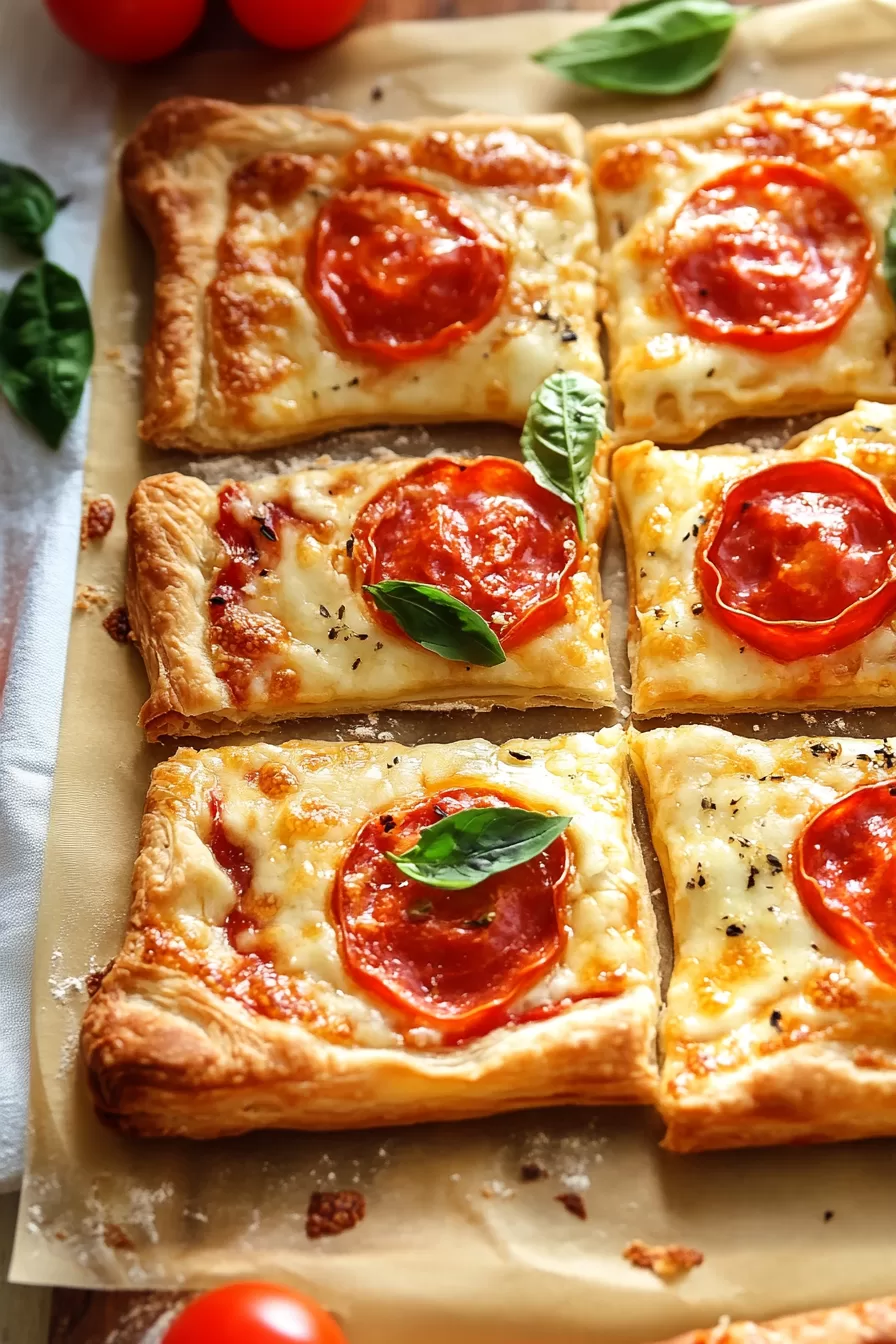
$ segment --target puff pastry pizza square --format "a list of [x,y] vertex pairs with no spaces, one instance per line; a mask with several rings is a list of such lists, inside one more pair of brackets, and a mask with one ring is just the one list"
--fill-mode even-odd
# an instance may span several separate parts
[[595,222],[581,127],[567,115],[504,120],[480,116],[365,125],[339,113],[278,106],[251,107],[187,97],[159,105],[134,135],[122,155],[122,190],[153,242],[157,264],[154,323],[146,354],[143,436],[163,446],[205,451],[258,448],[353,425],[482,419],[522,423],[535,386],[556,370],[575,370],[599,380],[603,374],[597,343]]
[[[100,1115],[131,1133],[212,1137],[260,1127],[347,1128],[486,1114],[544,1104],[649,1101],[655,1093],[654,1035],[657,999],[655,929],[639,850],[634,840],[624,737],[619,728],[542,740],[420,746],[307,742],[180,751],[153,772],[134,877],[134,901],[124,946],[88,1007],[82,1033],[83,1052]],[[405,854],[423,831],[481,807],[509,807],[570,820],[541,853],[461,890],[442,889],[403,875],[388,854]]]
[[693,1331],[670,1340],[666,1344],[896,1344],[896,1298],[882,1298],[829,1309],[796,1314],[762,1323],[750,1321],[729,1322],[725,1317],[715,1327]]
[[664,1146],[678,1151],[855,1138],[896,1133],[896,917],[892,901],[892,874],[896,857],[896,744],[885,741],[823,738],[747,740],[712,727],[695,725],[633,734],[632,755],[646,795],[653,842],[662,865],[675,935],[675,959],[659,1036],[663,1062],[659,1106],[668,1126]]
[[590,136],[611,354],[611,375],[617,430],[629,441],[645,436],[668,443],[690,442],[708,428],[733,417],[779,415],[844,408],[860,397],[888,400],[896,397],[893,343],[896,315],[882,272],[883,242],[896,182],[896,99],[856,88],[807,101],[770,93],[689,117],[644,124],[598,127]]
[[[298,473],[212,487],[195,478],[170,473],[141,482],[130,503],[128,604],[131,626],[149,672],[150,696],[140,715],[148,736],[207,736],[300,716],[463,705],[526,707],[548,704],[595,707],[612,704],[614,689],[597,561],[609,511],[605,449],[601,449],[587,489],[584,541],[579,538],[572,506],[539,484],[520,462],[499,457],[403,459],[306,468]],[[493,644],[491,649],[424,649],[367,591],[368,585],[395,583],[434,587],[468,608]]]
[[886,405],[859,402],[853,411],[821,424],[780,450],[758,451],[735,447],[662,451],[650,443],[622,446],[613,457],[614,491],[625,539],[630,593],[629,642],[634,712],[644,715],[896,705],[896,411]]

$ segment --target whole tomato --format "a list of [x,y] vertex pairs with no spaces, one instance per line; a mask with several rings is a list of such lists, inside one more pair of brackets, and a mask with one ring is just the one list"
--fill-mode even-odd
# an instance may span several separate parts
[[348,1344],[332,1317],[312,1299],[298,1292],[278,1285],[248,1281],[229,1284],[197,1297],[179,1314],[164,1336],[162,1344]]
[[170,53],[182,44],[198,26],[205,8],[205,0],[45,0],[46,7],[62,31],[74,42],[96,56],[120,62],[139,62],[152,60]]
[[353,21],[364,6],[365,0],[229,0],[232,11],[245,29],[259,40],[271,46],[294,50],[309,48],[330,40],[345,29]]

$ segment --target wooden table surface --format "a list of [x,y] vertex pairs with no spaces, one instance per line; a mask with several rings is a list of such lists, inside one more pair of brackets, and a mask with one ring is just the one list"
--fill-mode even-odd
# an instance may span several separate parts
[[[112,1344],[141,1344],[152,1323],[168,1310],[177,1297],[158,1294],[104,1293],[60,1289],[53,1293],[51,1319],[48,1344]],[[358,23],[370,24],[396,19],[470,17],[535,9],[574,10],[602,10],[613,6],[600,0],[369,0]],[[212,50],[245,44],[245,38],[222,6],[212,3],[208,15],[194,41],[196,48]]]

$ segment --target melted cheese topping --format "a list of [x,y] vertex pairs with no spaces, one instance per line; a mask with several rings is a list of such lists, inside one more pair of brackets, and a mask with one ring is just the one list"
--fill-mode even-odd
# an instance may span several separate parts
[[633,755],[647,793],[654,843],[661,858],[675,931],[676,955],[661,1032],[665,1058],[662,1087],[668,1101],[725,1084],[723,1075],[749,1066],[753,1061],[806,1042],[823,1040],[870,1067],[896,1066],[896,992],[820,930],[803,908],[790,876],[788,858],[793,841],[809,819],[840,795],[860,785],[896,775],[896,746],[880,741],[799,738],[765,742],[742,739],[713,727],[693,726],[653,731],[633,738]]
[[629,645],[635,713],[646,715],[693,711],[851,707],[896,704],[896,617],[891,617],[866,637],[838,651],[783,664],[741,642],[703,610],[694,564],[698,532],[729,481],[777,461],[819,457],[834,458],[880,478],[891,492],[896,490],[896,411],[884,405],[860,402],[853,411],[819,426],[784,449],[757,453],[729,448],[665,452],[648,443],[624,447],[613,456],[614,490],[625,533],[631,596]]
[[[574,874],[567,888],[568,940],[561,961],[511,1007],[518,1013],[578,996],[617,996],[638,986],[654,986],[655,936],[639,855],[634,847],[624,737],[618,728],[593,735],[577,734],[545,741],[515,740],[499,747],[481,740],[407,748],[394,743],[378,745],[302,743],[181,752],[154,771],[147,808],[168,818],[167,881],[134,916],[134,924],[162,960],[198,959],[204,981],[246,1003],[253,976],[288,982],[289,989],[267,983],[253,1001],[276,1017],[298,1016],[306,1027],[335,1042],[376,1047],[437,1046],[441,1038],[435,1031],[406,1030],[400,1015],[359,988],[345,974],[328,908],[334,877],[357,832],[370,816],[401,810],[429,793],[455,787],[485,787],[509,791],[522,805],[573,816],[567,835],[574,855]],[[264,910],[263,932],[237,934],[242,953],[263,947],[273,966],[260,968],[233,949],[222,926],[236,904],[234,885],[208,848],[211,828],[208,797],[217,790],[225,836],[248,854],[252,870],[253,909]]]
[[[896,384],[889,344],[896,331],[896,320],[881,268],[883,238],[896,186],[896,108],[892,99],[851,90],[809,102],[772,95],[690,118],[647,126],[599,128],[590,137],[609,309],[606,318],[612,353],[611,371],[617,429],[627,441],[647,434],[658,441],[686,442],[725,419],[740,415],[770,415],[837,407],[860,397],[896,398]],[[723,342],[713,343],[688,335],[667,287],[663,268],[666,233],[681,205],[697,187],[740,163],[759,157],[790,157],[820,171],[856,202],[871,228],[878,250],[869,287],[854,313],[835,336],[788,352],[767,354]]]
[[[202,521],[211,533],[210,562],[203,589],[191,593],[198,619],[186,622],[196,646],[165,648],[166,666],[182,658],[208,667],[207,691],[193,707],[194,719],[205,713],[212,732],[223,712],[228,722],[289,717],[302,710],[335,713],[348,706],[370,710],[399,704],[486,698],[502,704],[537,699],[544,703],[577,701],[602,706],[613,702],[613,677],[607,646],[607,614],[598,577],[599,544],[607,521],[609,487],[604,477],[594,473],[587,510],[587,543],[567,589],[565,616],[543,633],[509,651],[506,662],[491,669],[449,661],[383,629],[362,594],[356,566],[348,553],[355,516],[381,488],[418,465],[419,459],[309,469],[288,477],[269,477],[245,486],[252,514],[266,500],[286,500],[304,523],[282,523],[279,563],[251,583],[243,605],[253,621],[264,623],[266,656],[255,659],[253,680],[239,707],[234,706],[226,682],[213,674],[209,652],[208,595],[225,554],[213,531],[218,517],[217,495],[210,489]],[[170,483],[170,498],[144,507],[166,511],[177,497],[180,476],[157,478],[154,485]],[[170,717],[157,731],[184,732],[191,726]],[[143,526],[154,531],[151,513]]]
[[[389,128],[388,141],[373,126],[349,155],[263,155],[234,174],[227,199],[221,201],[217,269],[206,297],[207,350],[202,365],[196,436],[209,444],[270,445],[337,424],[472,419],[523,421],[532,390],[555,369],[574,369],[600,380],[602,368],[597,346],[594,212],[584,163],[511,131],[461,136],[443,133],[415,143],[412,129]],[[498,313],[483,329],[438,356],[390,366],[355,357],[339,348],[305,293],[305,249],[319,208],[333,192],[390,172],[430,184],[450,194],[509,248],[509,287]]]

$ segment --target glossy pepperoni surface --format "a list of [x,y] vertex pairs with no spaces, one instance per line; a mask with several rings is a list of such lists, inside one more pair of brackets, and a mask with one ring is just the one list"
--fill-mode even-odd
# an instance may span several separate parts
[[308,247],[307,286],[313,302],[340,346],[379,361],[392,363],[419,359],[443,351],[485,326],[497,312],[506,289],[509,267],[506,248],[475,215],[447,193],[409,179],[389,178],[335,194],[319,211]]
[[374,817],[362,827],[337,876],[331,909],[347,971],[366,991],[406,1014],[408,1025],[436,1028],[449,1041],[482,1034],[507,1018],[506,1006],[556,963],[565,943],[563,894],[570,869],[570,850],[563,835],[535,858],[462,891],[445,891],[408,879],[386,856],[388,851],[402,852],[414,846],[422,829],[445,816],[470,807],[521,806],[518,802],[491,791],[460,788],[440,792],[402,812]]
[[[469,465],[446,459],[430,459],[386,487],[363,508],[355,522],[353,555],[360,584],[370,584],[389,579],[434,584],[470,606],[490,625],[505,649],[520,645],[564,617],[568,579],[578,559],[579,547],[573,510],[565,501],[541,487],[521,464],[502,458],[483,458]],[[401,634],[392,618],[371,606],[375,619],[393,634]]]
[[799,836],[793,850],[793,873],[800,898],[810,915],[832,940],[851,952],[884,981],[896,987],[896,784],[891,780],[864,786],[839,798],[812,819]]
[[822,174],[795,163],[773,160],[749,160],[699,187],[682,205],[669,231],[666,246],[666,272],[671,293],[689,333],[707,341],[724,341],[765,352],[781,352],[834,336],[858,304],[866,289],[875,246],[869,227],[855,203]]
[[896,506],[877,480],[830,458],[779,463],[742,477],[727,489],[705,526],[697,553],[697,576],[709,614],[738,638],[783,663],[841,649],[870,633],[896,609]]

